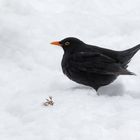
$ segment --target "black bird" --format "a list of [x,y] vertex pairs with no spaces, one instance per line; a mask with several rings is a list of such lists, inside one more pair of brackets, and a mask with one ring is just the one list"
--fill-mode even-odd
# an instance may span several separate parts
[[69,37],[59,41],[52,42],[51,44],[60,46],[63,48],[64,52],[63,58],[61,63],[63,72],[68,78],[78,83],[89,86],[93,88],[97,91],[101,86],[103,86],[107,85],[111,83],[120,75],[133,75],[135,74],[127,70],[128,64],[129,63],[131,59],[140,48],[140,44],[132,48],[122,51],[118,51],[97,47],[99,46],[89,45],[78,39],[77,38]]

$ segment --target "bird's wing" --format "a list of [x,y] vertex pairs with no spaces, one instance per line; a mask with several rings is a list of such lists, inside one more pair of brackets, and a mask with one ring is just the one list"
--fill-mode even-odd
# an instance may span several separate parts
[[73,65],[71,65],[75,70],[84,71],[90,73],[106,74],[110,75],[114,74],[112,75],[121,75],[119,74],[126,75],[132,75],[132,73],[122,67],[121,68],[121,64],[116,62],[115,60],[110,57],[103,54],[90,52],[79,52],[74,54],[73,53],[71,60],[70,58],[70,63]]

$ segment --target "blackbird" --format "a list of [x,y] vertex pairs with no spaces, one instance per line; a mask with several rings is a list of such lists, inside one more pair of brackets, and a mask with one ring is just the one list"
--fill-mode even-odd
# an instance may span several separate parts
[[63,58],[61,63],[63,72],[68,78],[76,82],[93,88],[97,91],[100,87],[107,85],[111,83],[120,75],[134,75],[134,73],[133,73],[128,70],[127,71],[128,63],[129,63],[131,59],[140,48],[140,44],[132,48],[122,51],[117,51],[99,47],[97,46],[87,44],[80,40],[71,36],[60,41],[56,41],[51,43],[51,44],[60,46],[63,48],[64,52]]

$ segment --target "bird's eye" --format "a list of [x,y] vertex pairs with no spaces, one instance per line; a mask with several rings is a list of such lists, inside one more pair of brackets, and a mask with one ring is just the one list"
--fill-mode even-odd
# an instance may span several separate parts
[[71,43],[69,42],[65,42],[65,45],[69,45]]

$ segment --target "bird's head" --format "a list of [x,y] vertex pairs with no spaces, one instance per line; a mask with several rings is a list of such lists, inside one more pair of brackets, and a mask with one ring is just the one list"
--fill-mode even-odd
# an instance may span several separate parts
[[50,43],[53,45],[61,46],[64,50],[64,51],[68,51],[71,52],[75,50],[77,50],[83,46],[84,44],[85,43],[80,40],[76,38],[72,37],[67,37],[69,38],[66,38],[60,41],[55,41]]

